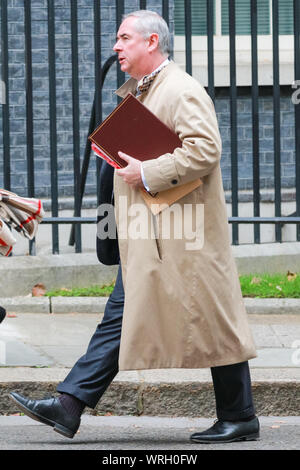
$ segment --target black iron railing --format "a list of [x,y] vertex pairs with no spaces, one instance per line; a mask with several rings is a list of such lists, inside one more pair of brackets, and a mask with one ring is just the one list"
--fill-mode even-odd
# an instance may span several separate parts
[[[275,224],[276,242],[282,242],[282,224],[297,224],[297,240],[300,240],[300,105],[295,105],[295,153],[296,211],[288,217],[282,217],[281,208],[281,147],[279,49],[279,27],[278,0],[272,0],[273,75],[273,94],[274,114],[273,122],[274,144],[274,171],[275,217],[260,217],[260,158],[259,131],[258,36],[257,0],[249,0],[251,7],[251,83],[253,162],[253,217],[239,217],[239,208],[238,159],[239,147],[237,119],[236,40],[236,29],[235,0],[229,0],[229,60],[230,82],[229,90],[230,104],[231,170],[231,192],[232,214],[228,221],[232,224],[232,244],[239,244],[239,224],[253,224],[255,243],[260,243],[260,224]],[[51,191],[51,216],[44,219],[43,223],[52,225],[52,253],[60,253],[58,229],[59,224],[71,224],[70,244],[75,246],[75,252],[82,252],[81,233],[81,224],[96,222],[96,218],[82,217],[82,200],[85,193],[86,182],[90,159],[90,143],[86,142],[84,153],[81,161],[80,138],[80,117],[79,96],[78,7],[77,0],[70,0],[71,49],[72,75],[72,129],[74,188],[74,217],[59,217],[58,158],[57,138],[56,59],[55,0],[48,0],[47,9],[49,84],[49,116],[50,128],[49,132]],[[24,0],[24,12],[26,112],[26,154],[28,197],[35,197],[35,167],[33,109],[32,26],[32,6],[30,0]],[[3,183],[7,190],[13,189],[11,183],[11,152],[9,68],[8,19],[8,0],[1,0],[1,78],[5,86],[4,104],[2,104],[2,125]],[[101,0],[91,0],[91,8],[93,12],[94,38],[94,86],[95,92],[89,125],[85,132],[87,136],[102,120],[102,90],[106,75],[116,59],[115,54],[108,58],[102,67],[103,51],[101,28]],[[206,0],[207,23],[208,93],[215,101],[214,14],[213,0]],[[192,15],[191,0],[184,0],[185,18],[185,55],[186,71],[193,75],[192,34]],[[294,0],[294,79],[300,81],[300,0]],[[125,10],[126,0],[115,1],[115,32],[117,30]],[[161,13],[169,24],[173,1],[161,0]],[[125,75],[117,66],[116,77],[117,87],[124,83]],[[146,9],[150,3],[145,0],[137,2],[137,8]],[[100,159],[97,159],[97,195],[99,190]],[[30,245],[30,253],[35,254],[34,241]]]

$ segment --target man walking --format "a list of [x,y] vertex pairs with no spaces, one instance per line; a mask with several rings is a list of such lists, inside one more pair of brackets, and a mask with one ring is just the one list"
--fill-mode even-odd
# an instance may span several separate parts
[[[259,435],[259,423],[253,405],[248,360],[255,357],[256,353],[244,306],[237,272],[229,241],[227,216],[220,168],[221,142],[213,103],[202,86],[169,59],[169,32],[165,21],[155,13],[143,10],[126,15],[120,27],[114,49],[118,56],[121,69],[132,77],[116,92],[124,98],[130,91],[162,121],[177,133],[183,145],[169,153],[143,163],[120,151],[120,156],[129,163],[124,169],[116,171],[114,177],[114,197],[118,236],[122,223],[129,221],[129,214],[123,211],[120,202],[125,197],[129,209],[134,204],[144,204],[139,188],[145,187],[152,192],[160,192],[200,178],[203,184],[177,202],[179,210],[189,206],[192,219],[197,220],[197,207],[204,206],[203,217],[197,223],[194,245],[187,245],[192,242],[183,229],[179,239],[173,231],[168,239],[163,237],[165,220],[162,213],[151,217],[156,231],[155,239],[150,232],[140,240],[127,235],[118,237],[120,264],[115,288],[107,303],[104,317],[91,340],[85,355],[80,358],[57,390],[61,394],[58,398],[31,400],[14,393],[10,394],[23,412],[35,419],[52,426],[55,430],[68,437],[73,437],[80,424],[80,417],[86,405],[93,409],[119,370],[174,368],[211,368],[216,401],[217,422],[208,430],[195,433],[190,437],[194,442],[205,443],[256,439]],[[196,244],[199,232],[204,234],[203,244]],[[178,219],[183,228],[186,221]]]

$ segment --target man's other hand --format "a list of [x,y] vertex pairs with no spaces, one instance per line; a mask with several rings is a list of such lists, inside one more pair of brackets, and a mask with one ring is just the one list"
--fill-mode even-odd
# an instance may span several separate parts
[[124,182],[135,188],[139,188],[144,187],[143,182],[141,176],[141,162],[138,160],[120,151],[118,153],[121,158],[128,163],[126,167],[122,169],[116,170],[117,175],[122,177]]

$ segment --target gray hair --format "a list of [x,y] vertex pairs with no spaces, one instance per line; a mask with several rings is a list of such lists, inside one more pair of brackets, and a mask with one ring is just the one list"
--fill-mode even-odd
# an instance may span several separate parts
[[153,11],[147,10],[138,10],[122,16],[124,20],[129,17],[134,17],[138,19],[135,24],[135,28],[146,40],[151,34],[156,33],[159,37],[159,41],[158,46],[161,53],[165,55],[170,53],[170,34],[168,26],[166,22],[160,15]]

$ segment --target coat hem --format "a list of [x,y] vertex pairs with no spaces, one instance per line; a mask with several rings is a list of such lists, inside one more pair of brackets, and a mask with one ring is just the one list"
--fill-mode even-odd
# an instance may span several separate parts
[[199,363],[179,364],[165,363],[161,362],[152,364],[151,365],[143,364],[125,366],[119,365],[119,371],[145,370],[166,369],[199,369],[231,365],[247,361],[256,358],[258,354],[254,353],[252,354],[248,354],[244,356],[234,357],[230,358],[204,362]]

